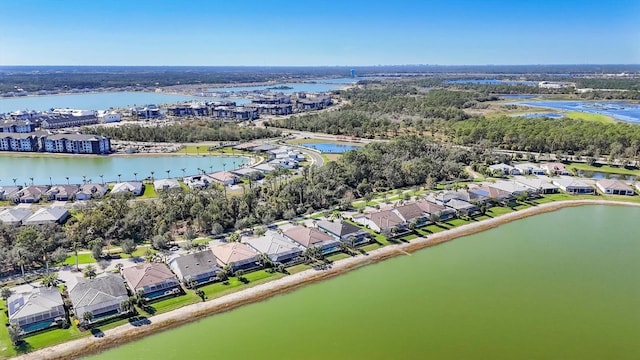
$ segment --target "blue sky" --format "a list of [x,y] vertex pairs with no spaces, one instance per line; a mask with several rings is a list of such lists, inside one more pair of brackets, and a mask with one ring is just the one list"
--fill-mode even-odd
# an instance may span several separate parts
[[640,63],[640,0],[595,1],[559,0],[467,0],[431,1],[427,0],[361,1],[202,0],[178,1],[152,0],[0,0],[0,65],[13,65],[323,65],[433,64],[448,65],[471,64],[551,64]]

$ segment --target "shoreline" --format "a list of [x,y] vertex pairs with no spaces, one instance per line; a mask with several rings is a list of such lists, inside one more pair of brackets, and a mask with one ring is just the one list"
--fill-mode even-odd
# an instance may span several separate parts
[[546,203],[478,222],[467,224],[424,237],[419,237],[410,242],[387,246],[372,251],[366,254],[335,261],[328,270],[320,270],[310,269],[207,301],[189,305],[163,314],[150,317],[151,325],[140,327],[126,324],[105,331],[103,338],[86,337],[59,344],[15,357],[14,359],[26,360],[45,359],[73,359],[91,355],[129,342],[138,340],[145,336],[167,330],[216,314],[228,311],[244,305],[265,300],[277,295],[287,293],[317,281],[327,279],[364,266],[429,247],[441,244],[462,237],[485,231],[513,221],[570,207],[593,205],[626,206],[640,207],[640,203],[596,199],[592,200],[569,200]]

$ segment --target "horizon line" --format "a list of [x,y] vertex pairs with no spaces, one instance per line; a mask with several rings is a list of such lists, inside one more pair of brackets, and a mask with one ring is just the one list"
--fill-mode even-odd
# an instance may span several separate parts
[[74,67],[324,67],[328,68],[333,67],[402,67],[411,66],[418,67],[422,66],[425,67],[429,66],[434,67],[456,67],[465,66],[469,67],[474,66],[480,67],[501,66],[622,66],[640,66],[640,63],[543,63],[538,64],[532,63],[526,64],[371,64],[357,65],[353,64],[349,65],[170,65],[166,64],[162,65],[153,65],[149,64],[141,65],[132,65],[122,64],[116,65],[94,64],[86,64],[82,65],[72,64],[23,64],[19,65],[13,64],[0,64],[0,67],[55,67],[53,66]]

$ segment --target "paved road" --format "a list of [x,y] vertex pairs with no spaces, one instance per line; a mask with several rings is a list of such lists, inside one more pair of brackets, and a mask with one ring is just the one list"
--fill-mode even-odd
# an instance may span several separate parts
[[320,154],[319,152],[313,151],[306,148],[288,144],[287,146],[295,147],[297,149],[305,155],[311,158],[311,164],[320,167],[324,164],[324,159]]

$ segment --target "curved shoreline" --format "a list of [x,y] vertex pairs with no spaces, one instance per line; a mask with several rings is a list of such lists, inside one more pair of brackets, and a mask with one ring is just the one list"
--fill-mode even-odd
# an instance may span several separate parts
[[417,238],[408,243],[387,246],[370,252],[366,255],[361,255],[337,261],[327,270],[320,271],[311,269],[262,284],[208,301],[190,305],[162,314],[150,317],[152,322],[149,326],[135,327],[128,323],[106,331],[103,338],[87,337],[63,343],[22,355],[15,358],[23,360],[40,359],[72,359],[93,354],[143,337],[155,333],[173,328],[215,314],[225,312],[244,305],[264,300],[279,294],[289,292],[311,283],[336,276],[354,269],[421,249],[494,228],[500,225],[535,215],[551,212],[570,207],[589,205],[607,205],[640,207],[640,203],[593,199],[595,200],[572,200],[553,202],[498,216],[494,218],[464,225],[424,237]]

